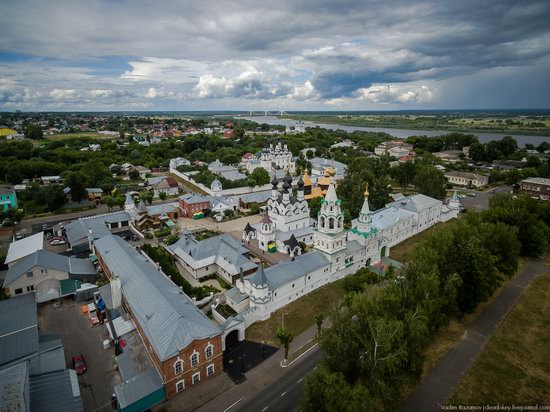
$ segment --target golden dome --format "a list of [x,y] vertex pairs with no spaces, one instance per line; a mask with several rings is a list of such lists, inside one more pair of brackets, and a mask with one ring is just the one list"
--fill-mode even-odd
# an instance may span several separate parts
[[368,198],[369,194],[368,187],[369,185],[367,181],[365,190],[364,195],[365,196],[363,197]]
[[335,175],[335,170],[332,166],[325,168],[324,175],[328,177],[331,177]]

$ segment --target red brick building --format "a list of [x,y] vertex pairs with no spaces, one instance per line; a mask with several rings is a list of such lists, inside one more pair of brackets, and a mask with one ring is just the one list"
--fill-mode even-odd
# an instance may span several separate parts
[[208,197],[193,193],[189,193],[179,197],[179,205],[184,217],[192,217],[196,213],[201,212],[211,207],[210,198]]
[[550,179],[535,177],[537,178],[530,178],[520,181],[520,191],[534,198],[541,200],[550,200]]
[[[95,241],[94,245],[95,253],[102,268],[110,280],[116,278],[120,279],[121,305],[131,317],[163,383],[166,397],[168,399],[190,387],[196,385],[212,376],[222,372],[222,333],[219,327],[198,309],[192,300],[179,289],[175,284],[129,244],[117,236],[109,235]],[[117,307],[115,298],[113,295],[113,306]]]

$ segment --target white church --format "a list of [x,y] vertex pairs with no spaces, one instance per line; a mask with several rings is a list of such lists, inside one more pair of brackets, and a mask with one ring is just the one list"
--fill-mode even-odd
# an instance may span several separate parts
[[287,145],[280,142],[272,144],[261,152],[259,158],[255,157],[247,158],[244,164],[248,173],[252,173],[256,168],[261,167],[272,174],[277,170],[280,170],[288,173],[294,175],[296,171],[296,160],[293,156],[292,152],[288,149]]
[[298,181],[296,196],[292,195],[292,178],[288,174],[283,180],[282,189],[279,193],[277,178],[272,179],[272,194],[267,203],[267,207],[261,222],[253,225],[247,224],[242,235],[243,241],[257,240],[259,249],[272,252],[277,250],[293,257],[302,253],[298,242],[313,245],[313,221],[310,217],[310,210],[304,195],[304,182],[301,177]]
[[[344,229],[341,202],[337,197],[335,186],[331,184],[322,203],[318,218],[317,228],[313,229],[313,250],[303,254],[295,253],[292,261],[279,263],[265,269],[260,265],[255,273],[237,279],[233,288],[226,292],[226,302],[239,314],[233,318],[228,319],[228,326],[241,328],[244,336],[244,329],[254,322],[268,319],[271,313],[304,295],[324,285],[354,273],[359,269],[376,263],[388,256],[391,247],[408,238],[442,221],[456,218],[461,206],[455,193],[448,203],[419,194],[402,198],[375,212],[370,211],[368,200],[368,186],[364,194],[364,203],[358,218],[352,221],[352,228],[348,230]],[[268,213],[260,224],[268,227],[257,229],[256,236],[261,237],[261,230],[265,231],[266,239],[271,239],[269,222],[273,223],[272,214]],[[272,205],[276,210],[282,204],[277,199],[273,199]]]

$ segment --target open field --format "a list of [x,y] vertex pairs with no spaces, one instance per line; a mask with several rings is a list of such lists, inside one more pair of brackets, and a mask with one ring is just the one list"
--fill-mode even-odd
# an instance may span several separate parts
[[77,140],[110,140],[118,138],[118,136],[112,136],[100,134],[93,132],[82,132],[78,133],[73,133],[61,134],[47,135],[44,137],[48,140],[59,141],[70,140],[74,139]]
[[439,231],[444,228],[446,228],[453,224],[454,224],[455,220],[451,220],[443,223],[438,223],[432,227],[414,236],[403,241],[390,249],[389,257],[400,262],[406,262],[410,259],[415,247],[415,245],[429,235]]
[[273,313],[271,317],[265,321],[256,323],[250,326],[246,331],[246,339],[258,342],[265,342],[269,345],[279,347],[280,344],[276,337],[276,328],[281,325],[283,313],[284,315],[284,326],[296,336],[315,324],[315,315],[321,312],[327,314],[333,304],[343,297],[345,293],[343,279],[322,287],[298,299]]
[[533,281],[474,363],[448,404],[460,404],[479,405],[484,404],[549,405],[550,401],[550,324],[550,272]]

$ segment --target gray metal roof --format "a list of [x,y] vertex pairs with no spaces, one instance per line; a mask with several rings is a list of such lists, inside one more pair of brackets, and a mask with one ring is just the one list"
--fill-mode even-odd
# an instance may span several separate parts
[[95,250],[101,257],[112,274],[119,277],[121,281],[122,292],[135,318],[151,343],[158,357],[162,361],[174,356],[182,349],[188,346],[193,340],[211,338],[220,334],[220,329],[215,325],[195,306],[193,301],[165,276],[144,256],[138,252],[129,244],[117,236],[109,235],[95,241]]
[[442,204],[442,201],[420,194],[408,196],[396,201],[391,203],[386,206],[394,206],[401,209],[405,209],[414,212],[418,213],[426,209]]
[[4,263],[8,264],[24,257],[38,250],[42,250],[44,243],[44,235],[42,231],[33,235],[14,242],[10,244],[6,258]]
[[84,409],[75,372],[71,370],[64,370],[30,377],[29,387],[30,397],[30,410],[33,412],[48,412],[52,411],[67,412],[84,412]]
[[[386,208],[378,210],[372,214],[372,227],[373,227],[380,231],[384,230],[393,225],[397,222],[405,220],[415,215],[415,213],[405,209],[400,209],[396,207],[392,206],[387,206]],[[358,219],[354,219],[355,222]]]
[[0,411],[5,412],[25,412],[30,410],[28,387],[28,370],[26,362],[22,362],[11,367],[0,370]]
[[271,190],[266,191],[258,192],[247,194],[240,196],[240,200],[245,203],[262,203],[267,201],[271,196]]
[[53,269],[75,275],[95,275],[96,271],[94,265],[90,260],[86,259],[71,258],[44,250],[39,250],[21,259],[14,265],[8,269],[4,283],[4,287],[6,287],[21,276],[36,266],[43,268]]
[[234,275],[239,272],[241,267],[246,271],[257,268],[257,265],[243,255],[249,251],[231,236],[226,233],[221,235],[212,237],[198,242],[192,235],[184,235],[175,243],[167,248],[177,255],[183,253],[188,255],[196,261],[202,260],[210,258],[212,262],[222,266],[226,270]]
[[154,368],[149,369],[149,370],[134,377],[129,381],[118,384],[114,386],[114,390],[121,409],[126,407],[163,387],[162,381],[156,369]]
[[108,223],[117,223],[131,220],[131,216],[125,211],[106,214],[85,218],[81,218],[72,222],[66,226],[66,231],[68,240],[71,246],[83,243],[88,241],[88,238],[97,239],[111,233],[106,225]]
[[224,171],[220,172],[220,175],[224,178],[228,180],[234,181],[244,179],[248,178],[246,177],[248,176],[242,173],[237,170],[227,170],[229,171]]
[[[321,253],[317,251],[313,251],[299,256],[293,261],[281,262],[275,265],[265,269],[265,276],[271,290],[277,289],[281,286],[304,276],[320,268],[330,266],[330,263],[326,257]],[[254,275],[254,274],[247,277],[251,282]]]
[[202,203],[206,202],[210,202],[211,198],[210,196],[204,196],[199,194],[193,193],[188,193],[179,197],[181,200],[188,204]]
[[37,310],[34,293],[30,293],[19,296],[15,296],[5,300],[0,301],[0,365],[2,365],[37,352],[39,349],[39,343],[37,321]]
[[248,298],[248,295],[241,292],[239,290],[236,286],[232,288],[225,292],[226,297],[230,298],[233,302],[237,303],[237,304],[242,302],[243,301]]
[[147,213],[152,216],[170,213],[177,209],[179,209],[179,204],[176,202],[170,202],[168,203],[159,204],[157,205],[147,206]]

